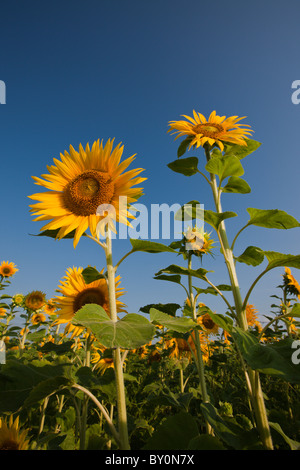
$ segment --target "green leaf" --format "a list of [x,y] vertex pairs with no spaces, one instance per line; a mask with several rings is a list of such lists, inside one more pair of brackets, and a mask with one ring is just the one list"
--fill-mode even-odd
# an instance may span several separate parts
[[179,275],[159,275],[154,277],[155,280],[165,280],[171,282],[178,283],[176,284],[181,284],[181,276]]
[[[204,289],[204,288],[193,287],[196,289],[196,290],[198,294],[207,294],[218,295],[218,294],[214,288],[210,286]],[[231,291],[232,289],[232,287],[228,285],[222,284],[216,286],[218,290],[223,291]]]
[[[53,230],[46,230],[36,235],[35,234],[31,234],[29,235],[36,236],[46,236],[52,238],[57,239],[58,233],[60,229],[57,229]],[[76,230],[74,230],[70,232],[60,239],[73,239],[75,235]],[[86,234],[84,232],[82,236],[86,236]]]
[[192,138],[188,137],[181,142],[178,148],[177,153],[178,158],[180,158],[186,152],[191,141],[191,139]]
[[132,252],[142,251],[143,252],[154,253],[167,252],[176,253],[177,255],[177,251],[164,244],[153,242],[148,240],[134,239],[130,239],[130,242],[132,246]]
[[177,310],[181,307],[179,304],[173,303],[161,304],[163,303],[159,303],[157,304],[149,304],[145,306],[140,308],[140,310],[141,312],[149,314],[150,313],[150,309],[153,308],[158,310],[161,312],[167,313],[169,315],[175,316]]
[[261,143],[252,139],[245,139],[247,146],[243,146],[235,144],[226,144],[226,148],[225,151],[224,156],[229,156],[233,155],[240,159],[242,159],[256,150],[260,147]]
[[285,441],[289,446],[291,450],[300,450],[300,442],[290,439],[284,432],[281,427],[278,423],[269,422],[270,427],[274,429],[282,436]]
[[37,342],[41,341],[45,336],[46,334],[46,329],[42,329],[37,331],[36,332],[28,333],[26,338],[30,341]]
[[203,205],[198,202],[199,201],[193,200],[185,204],[176,212],[174,216],[175,220],[183,220],[185,221],[197,219],[203,220],[204,218],[204,214]]
[[185,333],[196,327],[197,325],[193,319],[186,317],[175,317],[162,312],[154,308],[150,308],[150,321],[157,324],[162,325],[168,329],[180,333]]
[[205,166],[205,168],[209,173],[213,173],[219,176],[221,182],[226,178],[230,176],[240,176],[244,174],[244,170],[242,165],[237,157],[233,155],[228,156],[224,156],[217,158],[213,158],[209,160]]
[[190,275],[194,277],[199,278],[203,280],[206,280],[206,274],[212,271],[208,271],[203,268],[200,268],[196,270],[189,270],[188,268],[182,267],[175,265],[171,265],[166,268],[160,270],[159,272],[154,275],[158,276],[164,273],[169,274]]
[[245,263],[245,264],[253,266],[257,266],[263,262],[264,260],[264,252],[259,248],[254,246],[250,246],[245,249],[245,250],[240,256],[236,257],[235,256],[235,260],[241,263]]
[[210,424],[214,430],[217,437],[218,437],[227,444],[237,450],[244,450],[254,448],[260,448],[257,434],[255,430],[245,431],[234,419],[230,420],[222,419],[218,413],[215,407],[210,403],[202,403],[200,406],[205,418]]
[[154,433],[143,448],[145,450],[183,450],[188,449],[189,444],[193,438],[197,437],[199,433],[196,421],[191,415],[184,411],[181,411],[180,413],[167,417]]
[[228,218],[235,217],[238,215],[235,212],[227,211],[221,213],[217,213],[210,210],[205,210],[204,213],[204,221],[210,225],[217,231],[222,221]]
[[263,344],[259,343],[257,338],[249,331],[245,332],[235,326],[232,331],[232,335],[238,344],[240,350],[244,358],[251,368],[265,374],[275,376],[290,383],[300,383],[300,370],[299,365],[293,363],[292,358],[294,351],[292,345],[294,340],[291,338],[287,338],[271,344]]
[[268,260],[268,264],[267,269],[272,269],[276,267],[291,267],[300,269],[300,255],[283,254],[281,253],[270,251],[263,251],[264,254]]
[[116,322],[112,321],[102,307],[96,304],[87,304],[77,312],[73,318],[72,323],[76,325],[80,325],[91,330],[100,343],[107,348],[114,348],[118,347],[126,349],[135,349],[149,343],[153,337],[155,332],[155,328],[144,316],[136,314],[128,314]]
[[54,393],[58,393],[61,389],[71,385],[71,381],[65,377],[53,377],[41,382],[32,389],[29,395],[26,399],[24,403],[24,407],[30,407],[44,399],[48,396]]
[[237,193],[246,194],[251,192],[251,188],[247,182],[243,179],[237,176],[231,176],[228,181],[226,185],[222,188],[222,191],[226,193]]
[[86,284],[88,284],[96,280],[101,279],[105,279],[105,276],[99,272],[98,271],[96,268],[89,266],[82,271],[82,275]]
[[198,171],[198,158],[196,157],[190,157],[179,160],[176,160],[172,162],[167,165],[172,171],[182,174],[186,176],[191,176],[197,173]]
[[297,227],[300,227],[300,223],[293,217],[284,211],[276,209],[272,210],[265,210],[253,208],[248,208],[247,211],[250,215],[250,219],[247,224],[248,226],[250,225],[261,226],[259,227],[278,229],[289,229]]

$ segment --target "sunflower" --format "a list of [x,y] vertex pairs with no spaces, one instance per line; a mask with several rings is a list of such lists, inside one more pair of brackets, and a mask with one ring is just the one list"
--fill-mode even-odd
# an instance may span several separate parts
[[242,124],[239,123],[244,117],[233,116],[226,118],[226,116],[217,116],[215,110],[211,113],[208,120],[200,113],[197,113],[194,109],[193,114],[194,118],[184,115],[182,116],[189,121],[180,120],[178,121],[170,121],[169,124],[170,128],[167,132],[176,131],[172,133],[178,133],[175,140],[183,135],[190,139],[189,149],[196,144],[196,147],[203,146],[207,143],[211,146],[216,145],[223,151],[224,150],[224,146],[223,142],[245,146],[247,145],[245,138],[250,135],[253,131],[249,129],[250,126],[244,124],[245,128],[241,128]]
[[260,332],[262,328],[260,321],[259,323],[258,319],[258,316],[256,315],[258,312],[253,305],[249,304],[247,304],[246,307],[246,314],[247,322],[250,327],[252,326],[256,326],[257,327]]
[[56,313],[56,308],[57,308],[55,304],[50,300],[44,305],[43,309],[46,314],[51,315],[55,315]]
[[14,303],[16,305],[21,306],[23,303],[25,298],[23,294],[18,293],[16,294],[12,297],[13,304]]
[[300,286],[296,279],[295,279],[291,273],[291,272],[290,268],[286,267],[285,268],[285,274],[283,275],[285,288],[287,292],[298,297],[299,301],[300,299]]
[[36,311],[37,310],[43,307],[46,302],[46,297],[44,293],[40,291],[33,291],[26,295],[25,300],[25,305],[28,309]]
[[18,270],[16,266],[13,262],[3,261],[2,262],[0,266],[0,275],[4,277],[10,277],[14,275]]
[[0,450],[28,450],[29,440],[26,440],[28,430],[20,430],[19,423],[19,416],[13,422],[13,417],[11,414],[8,423],[7,418],[3,420],[0,417]]
[[146,179],[137,176],[144,170],[140,168],[124,172],[134,159],[134,155],[120,162],[124,147],[119,144],[113,149],[114,139],[109,139],[103,148],[103,141],[96,140],[91,149],[87,143],[85,151],[80,143],[79,153],[70,145],[70,151],[60,155],[62,160],[54,159],[54,165],[48,166],[49,174],[41,175],[44,179],[34,176],[35,184],[46,187],[49,191],[34,194],[28,197],[39,202],[30,206],[32,214],[37,216],[35,220],[51,220],[40,230],[58,230],[56,238],[60,239],[75,230],[74,241],[74,247],[76,247],[80,238],[89,228],[93,237],[99,237],[99,231],[104,234],[104,226],[98,222],[109,223],[110,229],[114,230],[113,220],[131,226],[128,218],[135,218],[129,211],[129,206],[142,195],[142,188],[132,188]]
[[46,316],[41,313],[37,313],[32,316],[31,321],[33,325],[37,325],[38,324],[46,321]]
[[200,256],[211,253],[212,248],[214,243],[214,239],[210,238],[210,233],[204,232],[203,229],[200,229],[196,227],[189,227],[184,235],[185,239],[185,249],[192,251],[193,255]]
[[[75,267],[67,269],[65,278],[60,283],[58,290],[62,295],[54,298],[53,300],[57,307],[57,312],[58,316],[57,323],[66,323],[71,321],[78,310],[87,304],[98,304],[105,310],[108,315],[110,314],[109,305],[109,297],[107,284],[106,280],[102,278],[87,284],[86,283],[82,274],[83,268],[81,267],[78,268]],[[120,276],[115,277],[116,295],[117,312],[125,312],[124,305],[118,298],[124,294],[123,289],[119,287],[120,283]],[[100,272],[103,273],[104,269]]]
[[7,312],[6,313],[6,309],[2,307],[0,309],[0,318],[3,317],[5,317]]
[[204,329],[207,334],[217,334],[219,329],[217,324],[213,321],[209,314],[210,313],[204,313],[204,314],[198,317],[197,321]]
[[190,350],[188,342],[183,339],[183,338],[176,337],[170,339],[165,342],[165,348],[170,350],[169,355],[170,358],[176,358],[180,359],[182,356],[186,356],[186,355],[190,356]]

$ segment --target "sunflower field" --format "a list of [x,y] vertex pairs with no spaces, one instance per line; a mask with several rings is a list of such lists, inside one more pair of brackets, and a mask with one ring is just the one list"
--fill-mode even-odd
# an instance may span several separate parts
[[[261,250],[258,246],[247,246],[241,254],[235,252],[236,241],[248,227],[284,230],[300,228],[300,223],[284,210],[248,208],[249,221],[230,239],[225,224],[238,213],[222,209],[222,199],[227,193],[246,194],[251,189],[244,177],[243,159],[260,148],[260,143],[252,138],[252,128],[242,123],[243,118],[218,116],[214,110],[208,118],[194,110],[193,115],[169,122],[169,132],[181,139],[176,157],[168,166],[170,170],[190,179],[197,192],[197,184],[207,185],[215,206],[201,211],[197,200],[189,201],[176,213],[175,218],[187,222],[182,238],[165,244],[148,239],[129,239],[127,252],[116,262],[113,247],[118,243],[118,233],[122,226],[130,226],[135,218],[131,209],[138,200],[142,200],[146,170],[132,167],[135,156],[123,159],[123,146],[110,139],[105,143],[101,140],[75,150],[72,146],[47,166],[48,173],[32,179],[43,191],[29,195],[34,223],[43,221],[40,235],[70,242],[80,250],[80,237],[86,237],[105,254],[106,266],[68,266],[56,289],[57,295],[50,299],[39,290],[7,296],[5,289],[13,284],[18,269],[13,260],[2,261],[0,267],[1,302],[0,307],[0,450],[71,450],[134,451],[267,450],[300,450],[300,287],[294,270],[300,268],[300,255]],[[158,282],[175,285],[182,294],[182,303],[155,303],[141,305],[139,313],[129,313],[123,300],[124,290],[118,267],[138,251],[146,257],[167,253],[174,256],[174,263],[153,274]],[[262,323],[250,296],[265,275],[275,268],[279,268],[270,311]],[[228,276],[221,283],[213,284],[211,271],[205,269],[206,261],[216,250],[223,257]],[[241,263],[250,267],[264,266],[255,280],[244,288],[247,293],[243,298],[237,269]],[[210,296],[220,297],[223,307],[219,312],[210,308]],[[189,156],[190,149],[199,153],[199,157]]]

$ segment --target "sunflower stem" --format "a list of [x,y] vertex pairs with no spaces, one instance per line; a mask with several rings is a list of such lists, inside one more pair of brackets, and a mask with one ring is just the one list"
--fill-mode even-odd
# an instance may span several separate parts
[[[118,419],[120,442],[120,450],[130,450],[128,431],[127,418],[126,401],[123,371],[123,365],[119,346],[113,350],[114,367],[116,384],[117,394],[117,401]],[[105,250],[107,269],[110,315],[112,322],[118,322],[116,303],[115,280],[115,272],[116,270],[113,264],[112,255],[112,246],[110,230],[108,228],[106,235],[106,245]]]
[[[248,371],[245,371],[246,375],[246,381],[248,388],[256,419],[256,423],[262,442],[266,449],[273,450],[273,446],[271,434],[266,410],[258,372],[255,371],[248,367]],[[230,247],[228,240],[224,220],[219,224],[218,235],[230,280],[234,299],[238,326],[244,331],[248,331],[248,325],[245,308],[245,300],[243,304],[236,272],[232,249]],[[210,173],[210,178],[212,191],[216,209],[219,214],[222,213],[222,208],[216,178],[214,174]],[[205,144],[204,148],[207,161],[211,160],[210,150]]]
[[[209,397],[207,391],[205,376],[204,365],[199,335],[196,329],[194,338],[195,337],[194,341],[196,349],[196,355],[195,355],[197,362],[197,367],[198,371],[200,388],[203,402],[205,403],[209,403]],[[192,277],[190,273],[188,275],[189,297],[194,321],[197,322],[196,307],[195,299],[193,291],[192,281]],[[192,267],[192,256],[190,252],[188,258],[188,270],[191,271]],[[207,434],[212,434],[212,429],[209,423],[207,421],[206,424]]]

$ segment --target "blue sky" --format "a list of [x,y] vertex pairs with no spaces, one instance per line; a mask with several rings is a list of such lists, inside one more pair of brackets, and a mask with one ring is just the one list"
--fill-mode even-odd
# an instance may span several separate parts
[[[236,211],[240,217],[226,221],[230,239],[248,220],[247,207],[284,210],[300,220],[299,200],[300,106],[291,103],[292,81],[300,79],[298,46],[300,6],[298,0],[278,1],[267,0],[237,1],[168,0],[147,2],[135,0],[68,0],[47,2],[10,0],[1,3],[0,54],[0,79],[6,83],[6,104],[0,106],[1,200],[1,260],[13,261],[19,269],[6,293],[42,290],[51,298],[67,267],[93,265],[100,269],[104,266],[104,253],[92,241],[82,238],[75,251],[69,240],[56,241],[30,235],[38,233],[43,224],[31,220],[28,195],[40,190],[30,178],[47,172],[46,167],[72,144],[75,148],[98,139],[112,138],[124,144],[124,158],[137,153],[134,165],[145,169],[144,197],[139,201],[146,205],[184,203],[196,198],[208,209],[214,209],[211,195],[200,176],[186,177],[169,171],[167,164],[175,159],[178,143],[167,131],[168,121],[179,119],[182,114],[191,115],[193,108],[207,116],[214,110],[220,115],[248,116],[245,122],[255,130],[254,138],[263,143],[258,151],[244,159],[245,177],[253,191],[246,195],[223,195],[223,209]],[[172,255],[137,253],[126,259],[120,269],[129,312],[137,312],[140,307],[150,303],[184,302],[184,293],[175,284],[154,280],[153,276],[160,269],[180,261]],[[299,230],[270,230],[252,227],[243,232],[236,246],[238,255],[250,244],[264,249],[299,254]],[[270,313],[271,294],[277,294],[283,268],[271,271],[258,285],[249,300],[258,308],[261,315]],[[202,266],[215,271],[210,279],[217,284],[229,282],[222,259],[217,249],[214,260],[205,258]],[[262,268],[239,265],[238,273],[243,294]],[[113,246],[115,262],[130,249],[129,241],[116,241]],[[202,301],[218,312],[223,312],[223,304],[214,297],[203,297]],[[199,167],[204,166],[203,150],[188,154],[199,156]]]

